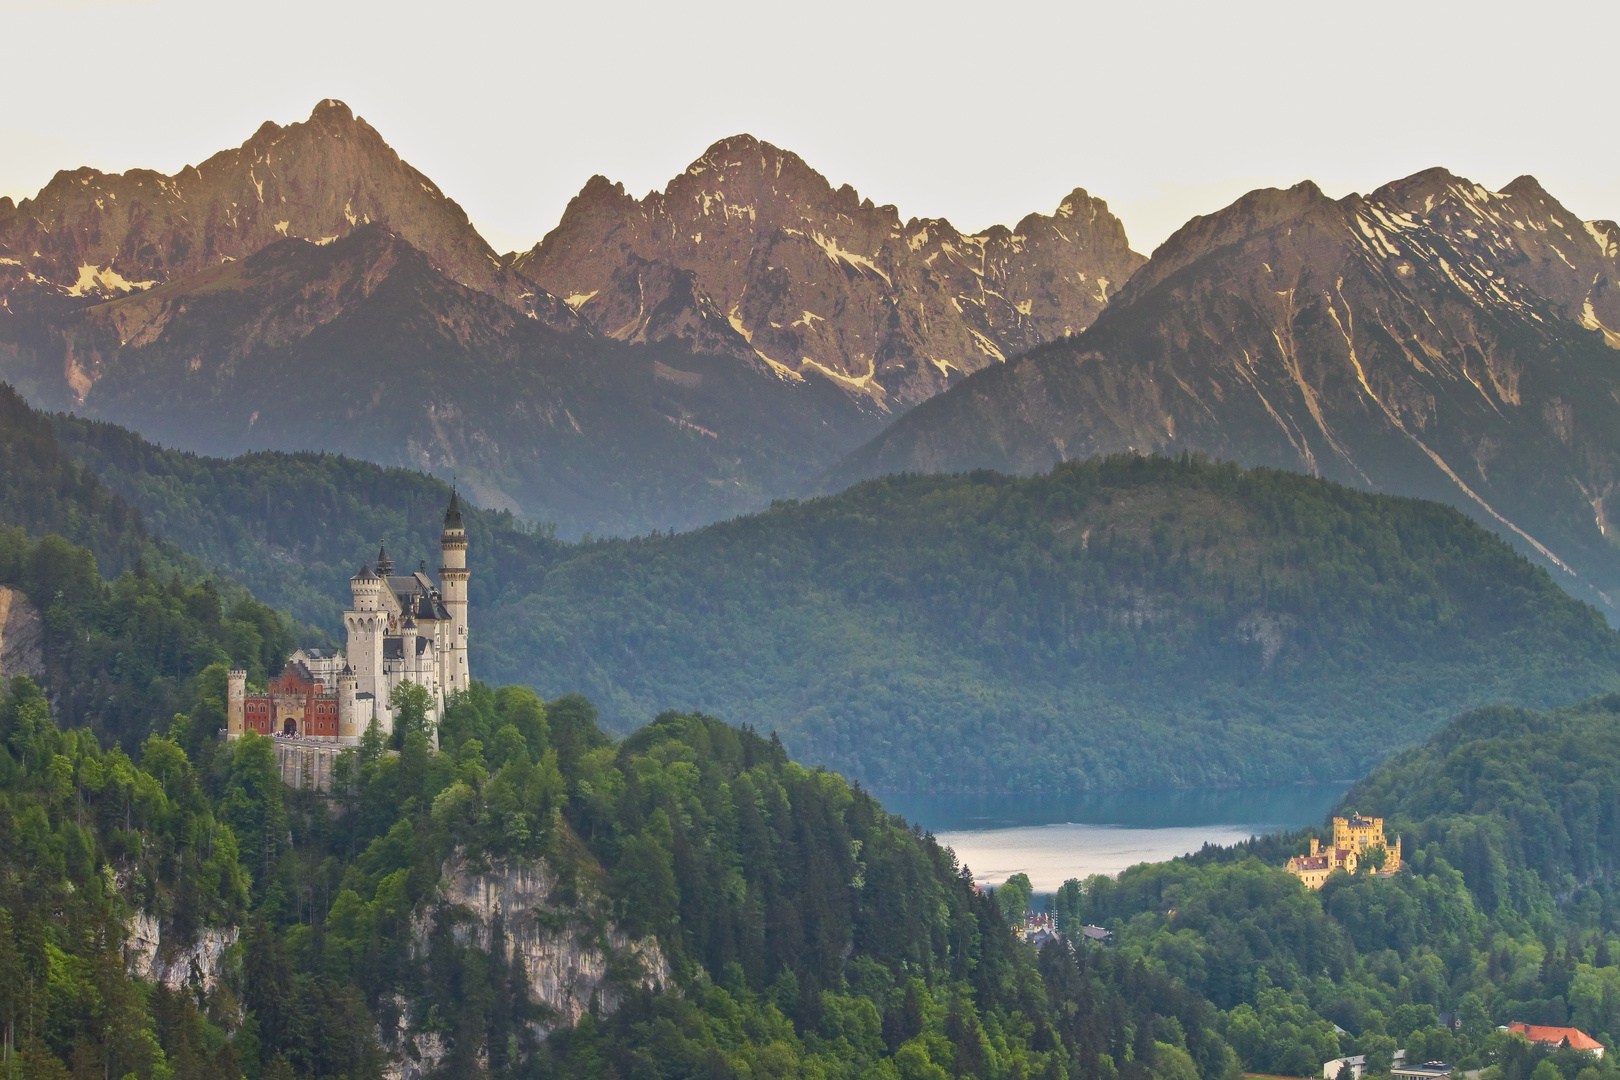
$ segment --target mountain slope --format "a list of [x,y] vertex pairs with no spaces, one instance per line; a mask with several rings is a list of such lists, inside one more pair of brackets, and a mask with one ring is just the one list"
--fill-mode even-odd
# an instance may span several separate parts
[[[160,447],[119,426],[57,413],[36,420],[55,433],[55,444],[90,476],[138,508],[151,530],[190,554],[242,582],[260,599],[342,640],[342,613],[350,602],[349,580],[359,566],[373,559],[383,541],[398,566],[437,565],[443,513],[451,494],[450,485],[421,472],[322,453],[255,452],[224,460]],[[575,549],[547,533],[526,527],[509,513],[478,509],[462,492],[463,519],[469,534],[470,600],[478,609],[492,610],[502,598],[527,595],[552,564]],[[37,417],[0,385],[0,404],[18,406]],[[0,410],[0,424],[10,424],[8,408]]]
[[[47,347],[16,357],[10,373],[35,402],[72,406],[81,414],[130,426],[167,445],[227,456],[253,449],[326,450],[462,478],[480,501],[554,523],[566,534],[689,527],[765,505],[777,492],[799,488],[879,424],[824,378],[787,384],[755,361],[692,352],[681,342],[636,348],[587,334],[555,330],[486,294],[451,281],[405,240],[372,223],[326,245],[284,239],[251,256],[59,317]],[[61,401],[62,370],[75,394]]]
[[1449,501],[1559,571],[1577,593],[1620,613],[1620,559],[1610,538],[1609,505],[1620,471],[1620,381],[1616,376],[1620,229],[1608,222],[1582,223],[1526,176],[1496,194],[1440,170],[1430,170],[1363,196],[1331,201],[1312,185],[1253,192],[1218,214],[1195,219],[1162,245],[1089,330],[975,377],[907,415],[832,471],[829,487],[893,471],[993,468],[1024,472],[1095,453],[1197,450],[1238,461],[1294,469],[1367,488]]
[[479,615],[483,670],[529,681],[547,694],[579,689],[599,701],[613,726],[629,727],[667,702],[775,728],[800,759],[829,765],[880,791],[1037,791],[1324,780],[1352,776],[1465,706],[1499,700],[1556,703],[1620,685],[1620,637],[1501,542],[1447,506],[1362,493],[1292,474],[1155,459],[1123,458],[1069,465],[1026,481],[989,474],[895,478],[684,535],[584,547],[552,567],[528,598]]
[[[716,143],[664,189],[638,200],[602,176],[593,177],[570,203],[559,225],[512,266],[573,306],[603,332],[634,341],[671,335],[718,344],[741,356],[759,355],[789,379],[819,372],[885,409],[901,410],[936,393],[961,375],[1087,326],[1143,259],[1129,249],[1122,226],[1103,202],[1076,188],[1051,215],[1029,214],[1013,231],[1000,226],[966,237],[943,219],[901,219],[893,206],[875,207],[847,185],[837,189],[796,155],[743,134]],[[672,295],[666,287],[646,280],[649,263],[656,278],[689,273],[692,285],[680,293],[681,326],[658,325],[649,316]]]

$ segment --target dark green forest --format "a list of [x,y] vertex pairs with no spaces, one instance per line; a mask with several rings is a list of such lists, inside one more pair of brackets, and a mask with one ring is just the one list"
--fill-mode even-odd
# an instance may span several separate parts
[[[1308,1076],[1338,1053],[1367,1052],[1376,1074],[1396,1048],[1487,1070],[1483,1080],[1609,1080],[1614,1066],[1568,1049],[1547,1054],[1495,1029],[1509,1019],[1575,1024],[1606,1041],[1620,1028],[1620,928],[1613,897],[1620,800],[1620,696],[1546,714],[1507,706],[1475,711],[1378,769],[1347,795],[1345,807],[1386,816],[1405,841],[1409,865],[1394,877],[1339,875],[1312,893],[1279,868],[1308,835],[1275,836],[1067,886],[1050,900],[1062,927],[1101,923],[1115,943],[1028,947],[1014,937],[1026,894],[979,890],[949,852],[838,775],[794,763],[780,739],[692,712],[666,712],[627,736],[605,731],[586,698],[477,684],[445,711],[433,754],[422,701],[401,697],[396,738],[373,733],[341,759],[333,797],[281,784],[273,739],[219,741],[226,667],[241,664],[260,683],[294,644],[297,625],[234,584],[210,581],[92,476],[62,465],[39,429],[10,443],[9,512],[33,527],[0,532],[0,579],[41,611],[44,673],[13,678],[0,698],[0,1068],[24,1078],[363,1078],[400,1063],[434,1077],[832,1077],[939,1080],[950,1077],[1234,1080],[1242,1070]],[[1490,538],[1427,504],[1365,498],[1329,486],[1189,462],[1096,462],[1024,483],[993,476],[896,480],[774,515],[829,515],[814,539],[832,552],[865,541],[895,492],[938,507],[883,534],[905,552],[883,576],[850,579],[856,596],[939,626],[981,625],[999,663],[1039,676],[1106,642],[1134,641],[1139,674],[1165,661],[1142,642],[1177,641],[1202,663],[1247,656],[1255,679],[1320,673],[1323,655],[1371,665],[1391,635],[1415,661],[1442,661],[1465,645],[1554,673],[1553,645],[1596,667],[1609,645],[1575,605]],[[1298,619],[1266,667],[1263,639],[1237,652],[1184,615],[1164,639],[1137,633],[1152,620],[1075,620],[1086,632],[1042,638],[1042,605],[1022,628],[995,588],[1030,535],[1079,537],[1018,565],[1060,611],[1063,583],[1080,582],[1099,609],[1127,585],[1217,618],[1252,585],[1271,610]],[[545,1003],[504,941],[530,929],[605,958],[593,1004],[571,1025]],[[448,899],[459,881],[521,868],[545,875],[548,890],[523,923],[495,923],[481,939],[471,910]],[[215,969],[161,982],[131,975],[135,928],[155,922],[170,950],[212,935],[229,941]],[[591,545],[548,571],[574,588],[646,551],[684,554],[679,538]],[[795,597],[795,578],[716,540],[716,556]],[[947,558],[960,577],[952,590],[917,590],[915,575]],[[961,523],[933,545],[915,544],[917,520]],[[1468,628],[1480,620],[1515,628],[1487,639]],[[1216,521],[1190,546],[1187,521]]]
[[[900,476],[684,534],[564,544],[503,514],[469,511],[475,668],[495,681],[528,684],[547,697],[582,692],[601,707],[605,728],[624,734],[672,705],[777,732],[795,758],[835,768],[878,791],[1041,792],[1350,778],[1469,707],[1502,701],[1547,708],[1620,687],[1620,641],[1598,615],[1461,513],[1431,502],[1367,494],[1284,472],[1177,459],[1123,457],[1060,466],[1047,476]],[[350,575],[386,538],[397,565],[433,567],[445,485],[425,475],[319,454],[252,454],[227,461],[163,450],[118,427],[61,417],[51,421],[63,448],[141,510],[157,531],[274,605],[335,634]]]
[[[425,474],[322,453],[255,452],[226,460],[158,447],[123,427],[69,416],[38,417],[10,389],[0,384],[1,431],[27,419],[56,435],[55,456],[75,463],[138,509],[150,530],[247,586],[258,598],[335,637],[341,633],[341,614],[350,601],[348,581],[362,563],[374,560],[380,543],[386,541],[397,566],[408,568],[423,563],[436,574],[439,558],[438,540],[450,487]],[[472,506],[463,499],[464,520],[470,536],[471,603],[484,610],[528,594],[549,567],[572,550],[545,531],[526,527],[508,512],[490,512]],[[16,520],[48,522],[36,513]]]
[[550,570],[536,595],[488,617],[483,663],[551,692],[578,689],[600,702],[612,725],[621,728],[665,702],[775,728],[795,756],[842,770],[880,791],[1061,791],[1351,778],[1467,707],[1497,701],[1552,705],[1616,687],[1620,637],[1501,541],[1447,506],[1365,493],[1287,473],[1181,460],[1122,457],[1060,466],[1048,475],[1019,480],[994,474],[895,477],[687,534],[596,545]]
[[[342,759],[334,797],[282,785],[269,738],[216,739],[224,665],[216,660],[192,679],[191,712],[168,716],[131,754],[53,719],[47,698],[26,676],[14,679],[0,701],[0,1014],[6,1067],[25,1077],[376,1077],[401,1054],[434,1077],[1015,1077],[1234,1080],[1241,1070],[1307,1076],[1338,1053],[1367,1052],[1376,1072],[1395,1049],[1487,1069],[1486,1080],[1608,1080],[1614,1066],[1573,1051],[1541,1052],[1494,1027],[1511,1019],[1576,1024],[1605,1041],[1620,1024],[1620,927],[1612,900],[1620,791],[1620,696],[1549,714],[1497,707],[1472,713],[1375,772],[1346,796],[1346,807],[1384,815],[1407,842],[1408,868],[1392,877],[1338,875],[1312,893],[1278,867],[1307,835],[1279,836],[1068,885],[1050,900],[1064,928],[1095,922],[1114,930],[1115,944],[1024,946],[1013,935],[1026,895],[978,890],[949,852],[836,775],[794,764],[779,741],[696,714],[668,713],[622,740],[601,731],[589,701],[477,684],[446,710],[433,754],[421,701],[400,700],[401,729],[391,746],[375,732]],[[496,935],[481,947],[464,909],[446,901],[451,876],[541,866],[554,882],[533,919],[610,958],[597,1004],[574,1025],[558,1024]],[[156,919],[170,944],[225,927],[237,931],[216,976],[170,986],[130,976],[123,947],[138,912]],[[654,984],[624,940],[656,940],[667,980]],[[228,654],[228,625],[202,622],[199,639]]]

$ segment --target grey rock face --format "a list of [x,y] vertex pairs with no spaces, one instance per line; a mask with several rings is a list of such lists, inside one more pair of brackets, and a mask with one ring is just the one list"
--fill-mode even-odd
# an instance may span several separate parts
[[238,939],[238,930],[233,927],[204,927],[191,942],[162,941],[158,917],[139,911],[126,924],[125,959],[130,973],[151,983],[161,983],[172,990],[183,990],[195,983],[205,991],[213,991],[223,971],[225,953]]
[[[672,973],[655,939],[635,939],[591,916],[595,898],[585,897],[576,905],[557,905],[551,898],[559,881],[545,862],[498,864],[475,870],[458,854],[444,864],[437,897],[416,919],[416,949],[425,950],[436,919],[450,919],[457,942],[487,951],[502,946],[508,963],[522,967],[533,1003],[544,1006],[548,1017],[537,1034],[576,1024],[593,1003],[602,1014],[614,1012],[630,984],[656,990],[672,984]],[[415,1080],[431,1073],[448,1050],[442,1035],[418,1030],[412,1021],[408,1002],[401,998],[392,1003],[399,1022],[378,1032],[391,1059],[384,1074],[392,1080]],[[476,1056],[483,1060],[486,1048],[478,1048]]]
[[491,949],[499,925],[508,961],[523,966],[533,1000],[551,1010],[554,1026],[576,1024],[595,997],[599,1008],[609,1013],[618,1006],[625,983],[610,977],[610,967],[637,972],[635,983],[652,990],[672,983],[671,970],[654,938],[633,939],[611,925],[600,934],[592,931],[580,908],[562,907],[551,900],[558,878],[544,862],[529,864],[498,864],[482,871],[472,870],[458,857],[445,865],[440,888],[441,903],[469,917],[456,923],[458,936],[484,950]]
[[17,674],[27,675],[37,681],[42,681],[45,673],[43,655],[43,625],[39,612],[18,589],[0,586],[0,679],[8,679]]

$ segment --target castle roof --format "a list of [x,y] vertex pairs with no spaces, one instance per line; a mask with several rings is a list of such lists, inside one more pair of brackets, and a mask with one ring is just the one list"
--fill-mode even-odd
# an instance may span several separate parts
[[[384,659],[405,659],[403,638],[398,636],[384,638]],[[426,637],[418,636],[414,639],[416,643],[416,655],[419,657],[426,653],[432,644],[432,639]]]
[[1524,1034],[1529,1042],[1557,1045],[1567,1041],[1572,1048],[1580,1050],[1602,1050],[1605,1046],[1577,1028],[1526,1024],[1521,1022],[1512,1022],[1508,1030]]
[[391,575],[393,568],[393,563],[391,558],[388,554],[384,545],[380,544],[379,551],[376,562],[378,574],[383,577],[387,577]]
[[367,581],[378,580],[378,575],[374,573],[369,564],[364,564],[359,571],[351,580]]
[[463,523],[458,493],[453,486],[451,499],[444,516],[444,529],[463,529]]

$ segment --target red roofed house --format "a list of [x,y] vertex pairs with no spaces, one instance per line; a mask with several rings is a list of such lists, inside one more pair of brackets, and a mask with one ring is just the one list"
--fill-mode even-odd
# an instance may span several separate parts
[[1557,1047],[1566,1042],[1573,1049],[1588,1051],[1601,1058],[1605,1051],[1605,1046],[1576,1028],[1535,1025],[1515,1022],[1508,1025],[1508,1030],[1522,1034],[1532,1043]]

